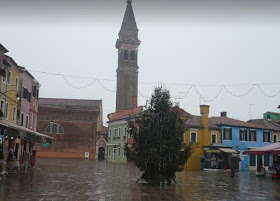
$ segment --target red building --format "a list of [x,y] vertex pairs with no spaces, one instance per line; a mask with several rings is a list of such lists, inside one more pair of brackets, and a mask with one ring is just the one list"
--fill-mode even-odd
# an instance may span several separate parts
[[83,158],[95,159],[99,154],[101,159],[104,158],[106,147],[107,137],[106,128],[103,127],[102,110],[102,100],[91,100],[69,99],[61,99],[41,98],[39,101],[39,107],[37,129],[38,131],[54,138],[51,146],[44,145],[40,147],[37,147],[38,152],[36,156],[41,157]]

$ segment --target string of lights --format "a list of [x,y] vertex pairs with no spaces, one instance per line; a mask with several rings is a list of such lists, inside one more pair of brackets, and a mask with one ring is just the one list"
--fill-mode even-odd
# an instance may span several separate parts
[[85,88],[88,87],[93,84],[96,80],[93,80],[88,84],[84,86],[80,87],[78,87],[74,85],[67,80],[66,76],[62,75],[61,75],[65,81],[67,83],[74,88],[79,89]]
[[[176,83],[171,83],[173,84],[165,84],[163,85],[170,86],[189,86],[189,89],[185,92],[179,92],[179,97],[174,99],[182,99],[186,97],[193,88],[201,100],[208,102],[211,102],[215,100],[220,96],[223,89],[230,94],[235,97],[243,97],[247,95],[255,89],[258,88],[261,93],[265,96],[269,98],[274,98],[280,94],[280,90],[276,93],[272,95],[267,94],[262,88],[261,86],[270,85],[280,85],[280,83],[270,83],[248,84],[238,84],[216,85],[205,85]],[[113,93],[117,91],[113,90],[112,90],[108,88],[103,84],[102,85],[101,81],[112,82],[116,82],[116,80],[109,79],[103,78],[88,77],[71,75],[56,73],[47,72],[34,70],[30,70],[28,71],[38,73],[62,77],[65,81],[68,84],[72,87],[78,89],[82,89],[90,86],[96,82],[105,90]],[[219,91],[218,92],[212,99],[208,99],[206,98],[199,92],[198,87],[220,87]],[[89,83],[83,86],[77,86],[71,83],[67,78],[67,77],[83,79],[91,80]],[[227,88],[230,87],[234,87],[232,86],[237,86],[241,87],[246,86],[252,86],[245,93],[239,94],[234,93]],[[140,84],[157,85],[162,85],[162,83],[143,82],[139,82]],[[144,98],[148,100],[148,96],[143,95],[139,90],[138,94]],[[180,93],[185,94],[181,97],[180,98]]]

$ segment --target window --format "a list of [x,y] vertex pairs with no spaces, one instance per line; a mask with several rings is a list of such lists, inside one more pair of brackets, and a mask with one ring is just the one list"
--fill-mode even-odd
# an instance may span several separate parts
[[39,89],[37,89],[36,97],[37,101],[39,97]]
[[17,113],[17,109],[14,105],[13,107],[13,112],[12,121],[15,122],[16,120]]
[[270,114],[267,114],[267,120],[270,120],[271,118]]
[[37,96],[37,89],[35,85],[33,87],[33,91],[32,96],[36,98]]
[[2,113],[1,117],[2,116],[4,116],[4,113],[5,109],[4,111],[5,105],[5,104],[3,100],[2,99],[0,105],[0,109]]
[[191,136],[190,141],[192,143],[196,143],[197,141],[197,133],[195,132],[191,132]]
[[269,155],[267,154],[265,155],[264,156],[264,166],[268,167],[269,165]]
[[121,150],[119,146],[118,149],[118,157],[120,157],[121,153],[120,155]]
[[62,126],[56,123],[50,123],[45,130],[45,133],[60,134],[64,134],[64,130]]
[[245,129],[240,129],[240,141],[247,141],[247,130]]
[[110,158],[111,154],[111,150],[112,149],[108,148],[108,155]]
[[21,96],[25,99],[28,99],[28,90],[27,89],[23,87],[23,96]]
[[19,79],[20,78],[16,77],[15,82],[15,89],[17,92],[18,89]]
[[224,128],[224,138],[222,139],[227,140],[232,140],[232,128]]
[[[2,82],[3,81],[5,83],[6,83],[6,79],[7,75],[3,76]],[[6,71],[4,69],[4,71],[6,75]]]
[[54,123],[52,125],[52,133],[58,133],[58,124]]
[[135,51],[131,51],[131,61],[135,61],[136,60],[136,56]]
[[250,166],[255,166],[256,164],[256,155],[252,155],[248,156],[250,157]]
[[24,115],[25,114],[21,113],[21,121],[20,125],[23,126],[24,122]]
[[212,133],[211,136],[211,143],[217,143],[217,134],[216,133]]
[[118,128],[118,136],[121,136],[121,128]]
[[270,142],[270,132],[268,131],[263,131],[263,142]]
[[111,133],[112,133],[110,128],[109,133],[109,137],[111,137]]
[[277,135],[273,135],[273,143],[276,143],[277,141]]
[[5,110],[5,118],[8,119],[9,117],[9,103],[6,103]]
[[11,71],[8,71],[7,78],[7,84],[10,85],[11,83]]
[[128,135],[127,134],[127,127],[124,127],[124,136]]
[[31,111],[30,120],[30,128],[34,127],[33,126],[33,113]]
[[249,133],[249,141],[257,141],[256,130],[250,130]]
[[27,99],[30,103],[31,99],[31,94],[28,90],[28,97]]
[[51,126],[50,125],[48,126],[47,127],[45,131],[45,133],[51,133]]
[[29,116],[27,114],[26,119],[26,123],[25,127],[28,128],[29,124]]
[[64,134],[64,130],[62,126],[60,125],[59,124],[59,129],[58,133],[60,134]]
[[117,129],[115,127],[114,132],[114,137],[118,136],[117,135]]
[[35,113],[34,122],[34,128],[36,131],[37,119],[37,115]]
[[124,50],[124,60],[126,60],[127,62],[128,58],[128,51],[126,50]]

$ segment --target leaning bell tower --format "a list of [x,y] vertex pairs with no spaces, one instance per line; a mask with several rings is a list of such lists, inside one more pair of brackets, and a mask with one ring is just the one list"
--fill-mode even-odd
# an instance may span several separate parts
[[116,47],[118,50],[118,67],[116,71],[117,73],[117,81],[116,104],[116,111],[132,109],[132,108],[137,107],[138,95],[138,47],[141,42],[138,38],[138,30],[132,6],[132,0],[127,0],[127,5],[126,9],[119,34],[118,33],[119,37],[116,42]]

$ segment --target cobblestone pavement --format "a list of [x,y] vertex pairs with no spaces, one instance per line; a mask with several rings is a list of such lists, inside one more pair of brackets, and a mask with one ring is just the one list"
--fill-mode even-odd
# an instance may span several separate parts
[[177,184],[165,185],[161,187],[155,187],[142,183],[134,183],[139,179],[141,174],[137,170],[133,164],[121,164],[102,161],[76,160],[68,159],[38,159],[36,168],[24,174],[10,174],[6,180],[0,182],[0,200],[14,201],[19,200],[41,201],[53,200],[55,201],[60,200],[75,201],[94,200],[105,201],[114,200],[118,201],[127,200],[148,201],[169,200],[173,201],[180,200],[252,200],[280,200],[280,180],[273,180],[268,177],[263,178],[257,178],[253,172],[237,172],[234,178],[230,178],[230,172],[214,171],[207,171],[203,173],[199,171],[185,171],[177,174]]

